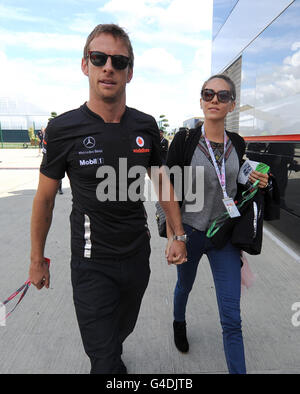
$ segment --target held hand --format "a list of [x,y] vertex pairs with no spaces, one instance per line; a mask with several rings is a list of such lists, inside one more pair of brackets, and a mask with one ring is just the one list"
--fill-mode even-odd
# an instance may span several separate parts
[[169,265],[174,264],[176,265],[181,264],[187,261],[187,255],[186,246],[185,242],[175,240],[170,245],[168,254],[166,257]]
[[168,240],[165,251],[165,256],[167,259],[169,252],[170,248],[173,241],[173,240],[172,238],[168,238]]
[[34,261],[32,260],[29,271],[29,279],[34,286],[39,290],[43,288],[44,286],[48,289],[50,285],[50,277],[49,266],[47,262],[43,259],[42,261]]
[[259,180],[258,187],[260,188],[264,188],[268,185],[268,181],[269,175],[267,174],[263,174],[257,171],[252,171],[252,172],[249,177],[249,180],[253,183],[258,180]]

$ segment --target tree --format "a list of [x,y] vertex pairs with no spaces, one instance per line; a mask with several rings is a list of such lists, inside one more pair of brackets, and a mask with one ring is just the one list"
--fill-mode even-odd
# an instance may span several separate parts
[[35,130],[34,126],[28,128],[28,133],[30,141],[30,143],[32,146],[36,146],[38,142],[37,139],[36,135],[35,134]]
[[53,119],[57,116],[57,113],[55,112],[51,112],[51,115],[50,116],[52,117],[48,118],[49,121]]
[[168,126],[169,128],[168,120],[165,115],[164,116],[163,114],[159,116],[158,127],[164,131],[165,131]]

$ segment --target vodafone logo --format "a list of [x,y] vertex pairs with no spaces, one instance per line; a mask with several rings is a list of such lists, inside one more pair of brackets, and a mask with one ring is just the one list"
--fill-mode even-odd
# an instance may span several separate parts
[[139,136],[136,138],[136,142],[139,147],[143,147],[144,145],[144,139],[141,137]]

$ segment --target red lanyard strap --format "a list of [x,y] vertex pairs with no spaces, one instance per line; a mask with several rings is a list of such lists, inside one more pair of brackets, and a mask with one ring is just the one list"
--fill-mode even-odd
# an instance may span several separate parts
[[[20,293],[22,293],[21,294],[17,303],[14,307],[10,312],[6,314],[5,319],[14,311],[26,294],[31,284],[30,280],[28,278],[25,283],[7,298],[2,304],[2,305],[6,305]],[[46,258],[44,258],[48,265],[49,267],[50,265],[50,259]]]

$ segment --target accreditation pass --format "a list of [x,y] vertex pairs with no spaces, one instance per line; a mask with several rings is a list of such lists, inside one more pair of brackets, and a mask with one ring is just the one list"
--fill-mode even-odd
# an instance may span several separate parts
[[237,207],[232,198],[227,197],[223,199],[223,201],[224,205],[230,217],[233,218],[241,216],[239,211]]

